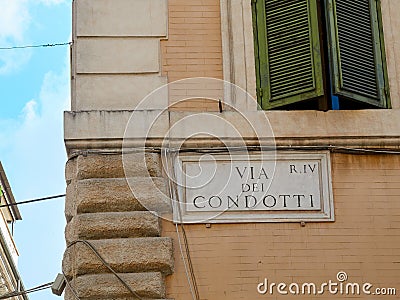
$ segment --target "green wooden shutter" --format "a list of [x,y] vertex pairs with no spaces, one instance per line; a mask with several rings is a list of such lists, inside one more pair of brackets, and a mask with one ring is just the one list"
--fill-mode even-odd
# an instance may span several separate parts
[[316,0],[256,0],[253,16],[255,20],[256,46],[256,56],[258,95],[259,101],[263,109],[269,109],[309,99],[323,95],[323,76],[321,60],[317,9]]
[[385,60],[380,11],[379,0],[328,0],[328,27],[331,49],[330,57],[332,74],[333,88],[333,93],[351,99],[367,103],[379,107],[387,107],[388,103],[388,91],[386,88],[387,77],[386,76],[386,64]]

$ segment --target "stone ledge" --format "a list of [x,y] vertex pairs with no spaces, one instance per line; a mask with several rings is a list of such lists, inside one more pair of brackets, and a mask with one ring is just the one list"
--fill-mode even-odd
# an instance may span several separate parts
[[[259,133],[258,139],[268,141],[272,138],[276,139],[282,145],[289,145],[294,141],[297,145],[308,144],[318,145],[325,144],[329,145],[381,147],[397,145],[400,138],[400,123],[396,121],[400,114],[400,109],[372,110],[344,111],[259,111],[239,113],[228,111],[221,113],[206,112],[211,116],[225,121],[227,126],[216,129],[215,122],[202,121],[201,126],[201,132],[218,132],[217,136],[224,140],[235,142],[235,138],[238,133],[233,129],[239,129],[241,138],[245,141],[253,141],[256,137],[255,132]],[[121,147],[126,127],[134,111],[86,111],[82,112],[65,112],[65,139],[67,150],[91,147],[105,147],[116,148]],[[135,111],[135,117],[142,126],[137,128],[135,132],[131,132],[132,146],[139,145],[144,145],[144,140],[152,142],[153,147],[161,144],[167,136],[178,141],[183,141],[193,134],[193,128],[186,126],[175,126],[173,131],[168,132],[169,128],[193,113],[189,112],[170,112],[171,124],[168,118],[168,113],[154,110],[155,111]],[[209,139],[199,136],[199,144],[206,146]],[[271,125],[274,135],[262,129],[268,125],[267,119]],[[249,126],[242,127],[242,123],[251,124],[255,127]],[[95,128],[89,124],[101,124]],[[150,120],[157,120],[155,123]]]
[[[74,288],[79,298],[92,299],[102,299],[105,297],[115,299],[115,297],[133,297],[129,290],[118,280],[114,274],[94,274],[92,275],[84,275],[72,280],[71,284]],[[165,296],[165,292],[164,279],[162,274],[158,272],[151,272],[149,273],[124,273],[118,274],[139,296],[147,298],[161,298]]]
[[[164,274],[172,274],[174,264],[172,239],[167,237],[149,237],[147,238],[135,238],[99,240],[91,241],[91,243],[105,261],[117,272],[124,273],[147,272],[161,272]],[[63,270],[67,277],[71,278],[78,275],[107,273],[109,271],[88,246],[82,243],[77,243],[65,251],[63,261]]]
[[66,238],[67,244],[79,239],[86,240],[122,238],[145,237],[156,237],[160,235],[160,225],[158,217],[151,212],[145,211],[134,211],[132,212],[116,212],[83,214],[75,216],[66,226]]

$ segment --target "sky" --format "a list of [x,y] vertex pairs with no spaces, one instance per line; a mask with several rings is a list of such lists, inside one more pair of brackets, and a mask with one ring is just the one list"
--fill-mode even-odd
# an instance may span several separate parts
[[[69,110],[70,97],[69,76],[69,46],[5,50],[0,50],[0,158],[13,191],[16,201],[20,201],[65,193],[64,171],[66,156],[63,141],[63,110]],[[29,288],[53,281],[61,269],[62,256],[65,248],[64,235],[65,220],[64,215],[64,198],[23,205],[19,207],[23,220],[16,223],[14,229],[14,238],[20,255],[18,266],[25,288]],[[0,0],[0,48],[18,46],[62,43],[71,41],[71,0]],[[31,300],[62,299],[47,290],[28,295]]]

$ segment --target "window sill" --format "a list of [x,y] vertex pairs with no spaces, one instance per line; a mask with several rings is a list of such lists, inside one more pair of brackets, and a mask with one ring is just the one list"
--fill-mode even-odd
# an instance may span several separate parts
[[277,144],[296,145],[323,145],[346,146],[394,147],[398,148],[400,135],[400,109],[394,109],[378,110],[371,109],[367,110],[349,110],[329,111],[325,112],[319,111],[264,111],[259,113],[265,114],[270,122],[273,129]]

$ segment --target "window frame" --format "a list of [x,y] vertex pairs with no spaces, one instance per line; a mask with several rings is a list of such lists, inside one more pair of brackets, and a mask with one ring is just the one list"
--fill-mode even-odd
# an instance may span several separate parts
[[[320,44],[316,0],[308,0],[308,9],[309,29],[311,33],[310,38],[310,50],[312,53],[312,72],[314,84],[312,88],[305,88],[301,90],[293,92],[273,98],[271,94],[270,84],[270,79],[269,60],[267,48],[267,34],[265,26],[260,26],[266,23],[266,17],[265,13],[257,14],[256,11],[266,11],[261,7],[266,4],[264,0],[252,1],[252,9],[254,34],[258,34],[255,40],[256,67],[257,87],[257,100],[262,109],[266,110],[291,104],[307,99],[316,98],[323,95],[324,89],[324,84],[322,76],[322,59],[319,49],[321,48]],[[264,95],[267,101],[264,101]]]
[[[328,34],[331,42],[331,51],[328,51],[330,62],[335,61],[331,64],[332,68],[331,73],[332,78],[331,80],[333,93],[339,95],[349,98],[352,98],[361,102],[368,103],[376,107],[385,108],[391,108],[390,101],[389,85],[387,67],[382,19],[381,4],[381,0],[369,0],[371,5],[376,5],[376,9],[371,10],[372,21],[376,24],[373,28],[375,66],[377,69],[378,96],[379,94],[380,103],[378,104],[367,97],[346,91],[341,86],[343,81],[340,63],[340,48],[338,44],[339,40],[338,35],[338,27],[336,21],[336,9],[335,0],[325,0],[327,4],[326,18],[330,19],[327,25]],[[335,24],[335,28],[330,27],[331,24]],[[376,58],[378,54],[382,58],[380,59]]]
[[[371,18],[375,25],[372,29],[373,33],[375,64],[377,76],[378,94],[379,102],[373,99],[341,88],[342,82],[340,62],[340,49],[338,43],[338,27],[336,21],[335,0],[320,0],[325,2],[327,9],[323,12],[328,21],[322,26],[326,26],[326,37],[329,41],[330,49],[325,48],[320,51],[314,49],[319,49],[319,40],[320,30],[318,26],[319,19],[315,20],[317,0],[308,0],[311,37],[313,45],[313,79],[316,86],[317,93],[297,93],[292,96],[280,97],[284,100],[278,101],[271,97],[270,86],[269,81],[271,77],[269,72],[265,15],[265,0],[252,0],[252,10],[253,26],[255,63],[257,92],[257,100],[261,108],[266,110],[281,107],[290,104],[303,102],[305,100],[317,99],[318,96],[324,95],[329,98],[331,94],[339,96],[343,99],[348,99],[359,102],[360,108],[364,104],[369,104],[377,108],[391,108],[385,46],[383,30],[381,6],[380,0],[369,0],[371,5],[377,5],[371,9]],[[325,55],[325,51],[328,56],[327,66],[330,70],[330,75],[324,74],[321,70],[318,60],[321,61],[321,57]],[[333,91],[328,91],[324,85],[324,80],[329,81]]]

